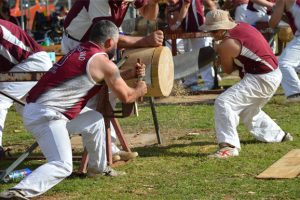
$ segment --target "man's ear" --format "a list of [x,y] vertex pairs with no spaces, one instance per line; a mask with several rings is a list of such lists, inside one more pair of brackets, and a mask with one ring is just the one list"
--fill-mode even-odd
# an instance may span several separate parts
[[113,40],[110,38],[106,40],[104,44],[104,47],[107,49],[111,48],[113,45]]

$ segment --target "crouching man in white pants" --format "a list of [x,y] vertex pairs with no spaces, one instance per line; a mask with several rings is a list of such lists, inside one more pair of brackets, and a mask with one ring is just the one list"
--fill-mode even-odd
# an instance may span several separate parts
[[[105,82],[121,101],[126,103],[133,102],[138,98],[146,94],[147,88],[144,81],[138,81],[135,88],[129,87],[121,77],[120,73],[116,65],[110,60],[114,55],[119,36],[117,27],[110,21],[104,20],[95,24],[90,35],[90,41],[81,44],[67,54],[50,69],[30,92],[27,98],[27,104],[24,109],[23,114],[23,118],[25,126],[33,135],[36,139],[43,153],[48,162],[35,170],[18,184],[12,188],[0,194],[0,198],[4,199],[27,198],[37,196],[44,193],[70,175],[73,167],[72,162],[72,152],[69,134],[76,133],[82,134],[84,144],[89,154],[89,162],[88,175],[97,175],[95,174],[114,176],[119,173],[107,167],[105,143],[105,129],[102,115],[96,111],[92,110],[80,113],[85,106],[87,101],[100,91],[101,85]],[[145,66],[137,63],[136,68],[135,76],[144,76],[145,70]]]
[[238,156],[241,148],[237,128],[239,121],[242,121],[247,127],[252,135],[257,139],[264,142],[276,142],[289,141],[293,139],[289,133],[285,133],[266,113],[262,111],[262,107],[267,103],[276,91],[280,84],[282,76],[278,66],[278,62],[270,47],[267,42],[259,32],[249,24],[243,23],[236,23],[230,20],[228,12],[220,10],[216,10],[209,12],[206,16],[206,21],[202,29],[211,32],[216,41],[220,41],[220,45],[215,45],[215,49],[219,56],[220,61],[225,73],[229,74],[236,69],[239,69],[244,75],[241,81],[234,85],[219,96],[215,102],[215,128],[220,149],[210,157],[225,158],[232,156]]

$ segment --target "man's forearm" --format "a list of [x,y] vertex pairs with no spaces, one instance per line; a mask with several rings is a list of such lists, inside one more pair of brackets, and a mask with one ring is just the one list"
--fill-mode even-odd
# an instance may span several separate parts
[[148,4],[143,7],[139,9],[139,12],[145,19],[150,20],[156,20],[157,17],[159,12],[159,7],[158,5],[157,0],[150,0]]
[[145,47],[149,46],[149,45],[146,38],[145,37],[135,36],[130,36],[120,35],[118,43],[118,48],[134,48]]

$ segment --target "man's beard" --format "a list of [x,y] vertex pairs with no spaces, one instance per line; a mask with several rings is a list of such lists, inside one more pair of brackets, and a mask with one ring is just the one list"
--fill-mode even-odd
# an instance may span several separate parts
[[115,56],[116,52],[116,48],[113,48],[113,49],[106,52],[110,60]]

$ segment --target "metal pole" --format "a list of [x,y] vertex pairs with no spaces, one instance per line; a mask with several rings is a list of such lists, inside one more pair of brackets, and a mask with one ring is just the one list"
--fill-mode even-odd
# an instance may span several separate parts
[[13,96],[12,96],[9,94],[5,92],[0,90],[0,94],[1,94],[9,98],[23,106],[25,106],[25,103],[22,101]]
[[70,10],[72,5],[71,2],[71,0],[68,0],[68,10]]
[[157,117],[155,106],[154,101],[154,97],[150,97],[150,103],[152,114],[154,124],[157,138],[158,142],[158,144],[162,144],[162,140],[160,134],[160,130]]
[[50,1],[46,0],[46,16],[50,15],[49,14],[49,2]]
[[24,9],[23,4],[23,0],[20,0],[20,2],[21,6],[20,4],[21,12],[21,24],[22,30],[26,31],[25,30],[24,15]]
[[38,145],[38,143],[36,142],[30,146],[19,158],[18,156],[18,159],[11,164],[7,169],[2,172],[0,176],[0,180],[2,180],[2,181],[6,182],[6,178],[8,174],[12,172],[16,167],[26,159],[29,155]]
[[26,25],[27,23],[27,29],[26,27],[27,32],[31,31],[31,27],[32,29],[30,22],[31,21],[30,18],[31,18],[30,11],[30,0],[27,0],[27,6],[28,4],[27,12],[28,12],[27,17],[27,21]]

